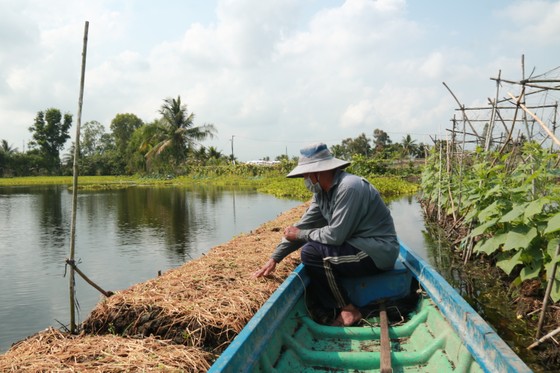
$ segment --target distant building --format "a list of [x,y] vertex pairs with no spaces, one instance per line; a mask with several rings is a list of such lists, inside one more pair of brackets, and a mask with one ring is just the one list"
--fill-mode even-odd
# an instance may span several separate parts
[[269,166],[279,164],[281,163],[278,161],[272,161],[256,160],[252,160],[245,163],[248,163],[246,164],[261,165]]

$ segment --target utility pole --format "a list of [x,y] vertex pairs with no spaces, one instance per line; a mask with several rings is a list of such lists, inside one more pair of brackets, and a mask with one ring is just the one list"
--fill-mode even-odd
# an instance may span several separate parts
[[231,159],[233,164],[235,164],[234,149],[234,136],[236,135],[232,135],[230,142],[231,140]]

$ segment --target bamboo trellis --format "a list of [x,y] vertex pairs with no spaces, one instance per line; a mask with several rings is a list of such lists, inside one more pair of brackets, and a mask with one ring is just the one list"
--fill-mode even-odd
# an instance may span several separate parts
[[[482,106],[468,107],[460,101],[445,82],[443,83],[458,104],[456,111],[461,112],[462,119],[452,118],[453,128],[449,130],[451,141],[461,136],[463,137],[462,144],[452,143],[449,147],[463,153],[466,144],[474,144],[481,146],[487,151],[496,146],[502,153],[508,145],[512,146],[518,143],[523,139],[530,140],[536,140],[540,138],[542,143],[549,142],[552,150],[556,144],[560,148],[560,142],[557,135],[558,99],[560,95],[560,67],[537,77],[517,81],[501,78],[502,72],[498,71],[498,77],[489,79],[496,81],[496,91],[494,99],[488,98],[488,106]],[[521,121],[525,128],[515,136],[516,123]],[[504,97],[500,99],[502,87],[507,84],[509,87]],[[459,131],[457,123],[463,121],[463,129]],[[512,93],[515,88],[520,88],[517,94]],[[543,78],[549,74],[554,76],[548,79]]]
[[[485,151],[496,149],[499,155],[503,154],[506,149],[513,149],[526,140],[540,140],[541,145],[550,142],[550,150],[560,149],[560,141],[556,133],[558,126],[557,122],[560,96],[560,66],[536,77],[525,78],[524,58],[522,55],[522,79],[517,81],[503,78],[500,69],[497,78],[489,78],[496,82],[496,91],[493,99],[487,98],[488,106],[478,106],[468,107],[463,103],[459,99],[444,81],[443,84],[452,96],[458,106],[457,110],[461,116],[458,120],[455,115],[451,120],[452,128],[447,130],[447,149],[452,153],[447,155],[453,163],[458,167],[460,180],[465,161],[469,152],[477,146],[482,147]],[[448,164],[445,168],[450,172],[455,172]],[[507,89],[505,94],[500,93],[507,84]],[[462,207],[460,197],[458,207]],[[518,89],[517,94],[511,93]],[[493,164],[498,160],[494,157]],[[521,122],[522,128],[517,124]]]
[[[498,157],[507,150],[512,151],[525,141],[540,141],[541,146],[548,142],[551,151],[555,151],[558,155],[555,167],[560,163],[560,141],[557,134],[558,102],[560,95],[560,66],[538,76],[525,78],[524,58],[522,55],[522,79],[518,81],[503,78],[500,70],[497,78],[489,78],[497,83],[494,99],[488,98],[488,107],[468,107],[463,104],[445,83],[443,83],[458,105],[457,111],[461,112],[461,119],[452,118],[452,129],[447,130],[447,166],[440,165],[440,172],[457,173],[460,186],[466,156],[473,145],[481,147],[491,156],[489,150],[498,150],[498,156],[493,156],[492,165],[498,161]],[[535,338],[540,336],[545,311],[550,290],[547,289]],[[469,240],[463,249],[464,259],[466,263],[472,254],[473,242]],[[557,328],[528,348],[530,348],[560,332]],[[461,187],[459,187],[458,205],[461,209]],[[548,285],[550,286],[555,275],[556,263]],[[500,92],[506,84],[507,87],[505,96]],[[453,169],[451,163],[458,167],[458,171]],[[440,163],[444,161],[440,152]],[[462,138],[461,143],[457,142],[457,138]],[[533,181],[533,193],[535,193],[535,186]],[[440,151],[444,147],[440,142]],[[453,214],[454,224],[457,218]],[[522,126],[515,126],[520,122]],[[453,195],[449,198],[453,201]],[[556,254],[558,255],[559,245]]]

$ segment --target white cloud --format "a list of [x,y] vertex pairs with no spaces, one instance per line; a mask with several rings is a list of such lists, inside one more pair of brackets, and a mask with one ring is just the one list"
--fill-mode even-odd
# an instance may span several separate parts
[[504,37],[519,42],[530,42],[538,45],[544,47],[556,48],[560,40],[560,2],[554,1],[542,1],[527,1],[515,2],[509,5],[502,14],[502,17],[505,21],[510,22],[515,26],[503,33]]
[[371,100],[367,100],[363,99],[357,103],[349,105],[345,112],[343,114],[341,120],[341,128],[350,128],[361,127],[365,125],[370,126],[375,126],[376,113],[374,104]]
[[196,113],[195,124],[214,123],[219,131],[217,139],[208,143],[229,154],[232,134],[241,160],[284,154],[286,146],[293,156],[305,142],[322,140],[333,143],[381,128],[387,132],[420,134],[435,132],[453,116],[456,104],[441,83],[445,80],[465,104],[484,102],[494,91],[490,78],[502,68],[504,77],[519,78],[519,61],[521,53],[527,53],[528,70],[537,65],[541,70],[557,66],[559,52],[550,46],[558,44],[558,2],[530,2],[519,0],[503,5],[476,0],[466,7],[472,17],[484,15],[484,24],[477,28],[470,22],[458,23],[454,8],[427,2],[420,5],[406,0],[207,1],[170,1],[164,5],[124,0],[112,1],[57,0],[49,2],[28,0],[15,2],[0,1],[0,40],[5,48],[0,49],[0,138],[17,144],[31,137],[27,130],[37,111],[52,107],[75,112],[77,106],[84,20],[90,21],[83,121],[97,120],[107,127],[117,113],[132,112],[148,122],[155,119],[164,98],[180,95],[190,111]]

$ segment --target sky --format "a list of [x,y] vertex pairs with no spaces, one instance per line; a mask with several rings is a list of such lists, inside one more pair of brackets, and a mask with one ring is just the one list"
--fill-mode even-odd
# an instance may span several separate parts
[[119,113],[133,113],[146,122],[157,120],[164,99],[180,97],[190,113],[195,113],[194,125],[213,124],[217,130],[215,137],[202,143],[244,162],[286,154],[291,157],[299,155],[299,149],[310,143],[324,142],[331,146],[364,133],[372,140],[375,128],[387,132],[393,142],[400,142],[409,133],[416,141],[431,145],[432,139],[444,137],[458,106],[444,82],[464,106],[487,105],[487,99],[496,95],[496,76],[517,81],[523,77],[522,56],[526,75],[548,73],[560,65],[560,1],[530,0],[479,0],[459,1],[437,0],[163,0],[97,0],[0,0],[0,138],[19,150],[26,150],[32,135],[29,130],[37,113],[53,107],[74,116],[71,137],[75,140],[85,22],[89,22],[84,92],[81,122],[98,121],[109,133],[111,120]]

